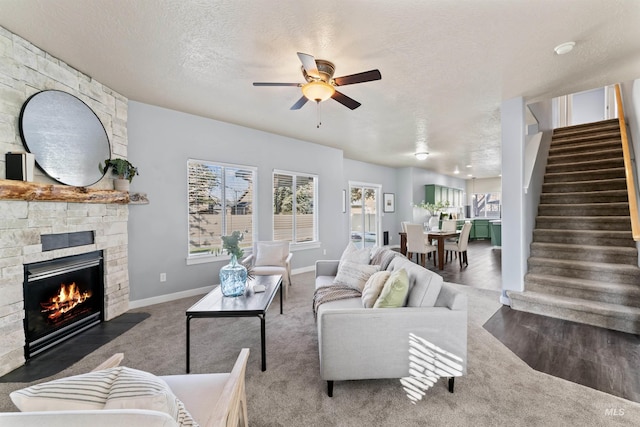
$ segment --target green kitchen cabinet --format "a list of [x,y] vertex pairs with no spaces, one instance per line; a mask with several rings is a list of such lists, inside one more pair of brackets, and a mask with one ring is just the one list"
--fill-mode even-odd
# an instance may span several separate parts
[[491,236],[490,231],[490,221],[487,219],[474,219],[474,239],[490,239]]
[[462,195],[463,191],[459,189],[446,187],[433,184],[425,185],[425,202],[435,204],[440,202],[445,203],[448,201],[450,207],[459,207],[463,206]]

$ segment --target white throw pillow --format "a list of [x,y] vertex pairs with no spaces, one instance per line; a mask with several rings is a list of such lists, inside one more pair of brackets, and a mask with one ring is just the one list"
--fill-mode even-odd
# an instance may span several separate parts
[[272,241],[274,242],[256,242],[256,251],[254,265],[257,266],[279,266],[283,265],[289,253],[289,246],[288,242]]
[[142,409],[153,410],[166,413],[172,417],[182,426],[193,426],[197,425],[182,403],[173,393],[164,381],[152,374],[126,367],[116,367],[107,369],[59,379],[12,392],[9,397],[20,411],[49,411],[99,409]]
[[391,272],[383,270],[384,271],[379,271],[371,275],[367,281],[362,291],[362,295],[361,297],[364,308],[372,308],[374,305],[391,274]]
[[365,285],[370,276],[380,270],[378,265],[360,264],[349,261],[340,263],[337,274],[334,280],[333,284],[348,286],[362,292]]
[[366,248],[358,249],[353,242],[350,242],[348,246],[344,250],[340,259],[339,265],[346,261],[348,261],[360,264],[369,264],[370,260],[371,252],[371,248]]

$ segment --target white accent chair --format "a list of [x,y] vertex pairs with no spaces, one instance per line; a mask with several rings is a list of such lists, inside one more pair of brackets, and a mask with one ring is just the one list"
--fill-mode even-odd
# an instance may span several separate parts
[[426,242],[426,237],[422,225],[416,224],[406,224],[407,246],[407,258],[411,259],[414,254],[419,254],[418,264],[425,266],[426,262],[426,258],[425,255],[433,253],[434,266],[436,262],[436,257],[437,247]]
[[[173,393],[184,405],[186,409],[201,427],[244,427],[248,426],[245,385],[245,376],[249,350],[245,348],[240,353],[230,373],[196,374],[161,376]],[[178,423],[169,414],[157,410],[141,409],[108,409],[74,410],[56,410],[0,413],[0,425],[4,427],[68,427],[72,426],[115,427],[139,426],[152,427],[178,427]],[[124,356],[119,352],[93,370],[95,371],[118,366]]]
[[469,237],[472,225],[471,222],[467,221],[464,224],[457,242],[445,242],[444,248],[447,255],[452,257],[454,251],[459,259],[461,269],[463,261],[468,266],[467,250]]
[[253,243],[253,252],[243,260],[243,264],[250,266],[253,275],[271,275],[278,274],[282,275],[282,288],[285,299],[288,293],[288,288],[291,283],[290,277],[291,275],[291,261],[292,255],[290,252],[290,243],[287,241],[259,241]]

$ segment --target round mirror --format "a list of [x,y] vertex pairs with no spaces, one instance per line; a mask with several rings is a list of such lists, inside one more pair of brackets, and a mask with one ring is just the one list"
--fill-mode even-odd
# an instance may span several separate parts
[[98,165],[111,156],[110,144],[105,129],[93,110],[77,97],[65,92],[54,90],[48,90],[34,94],[23,105],[19,121],[20,133],[23,143],[28,151],[34,154],[36,163],[48,176],[61,183],[74,186],[88,186],[96,183],[105,175],[100,172]]

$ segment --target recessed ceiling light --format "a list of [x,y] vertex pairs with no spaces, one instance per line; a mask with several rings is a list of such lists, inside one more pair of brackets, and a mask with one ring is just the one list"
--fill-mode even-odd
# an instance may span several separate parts
[[471,168],[472,166],[473,165],[469,164],[465,166],[468,168]]
[[459,174],[460,172],[458,168],[456,167],[455,171],[454,169],[454,174]]
[[468,177],[472,177],[472,174],[467,174]]
[[428,152],[419,152],[415,153],[416,160],[422,160],[420,161],[427,159],[427,158],[429,154]]
[[571,41],[560,44],[553,49],[557,53],[555,54],[561,55],[569,53],[574,48],[575,44],[575,42]]

